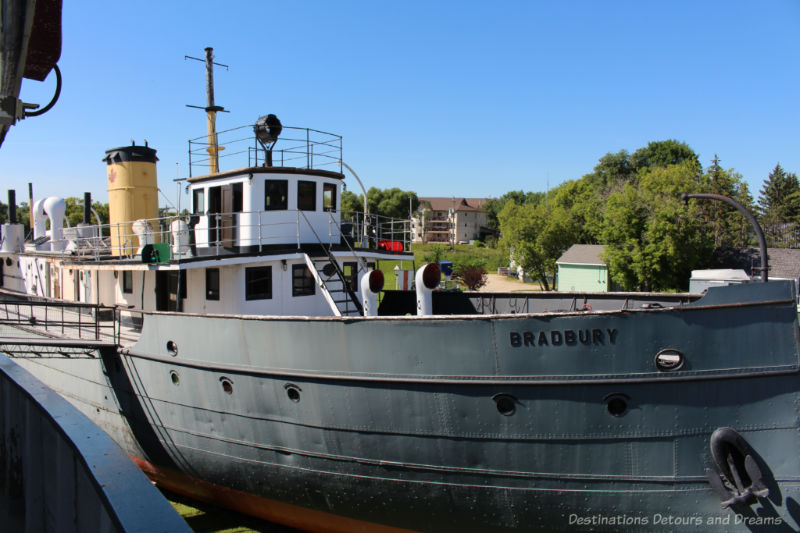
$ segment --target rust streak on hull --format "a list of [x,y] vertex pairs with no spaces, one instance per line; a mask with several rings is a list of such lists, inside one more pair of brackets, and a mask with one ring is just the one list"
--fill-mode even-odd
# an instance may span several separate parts
[[171,469],[159,467],[138,457],[130,456],[133,461],[157,486],[188,497],[226,508],[261,519],[278,523],[291,527],[311,532],[340,533],[413,533],[412,530],[397,528],[336,515],[257,496],[225,487],[189,476]]

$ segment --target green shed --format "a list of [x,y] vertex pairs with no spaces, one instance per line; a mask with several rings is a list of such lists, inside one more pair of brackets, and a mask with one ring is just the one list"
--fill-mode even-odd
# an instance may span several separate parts
[[608,267],[601,258],[604,249],[604,245],[596,245],[576,244],[569,248],[557,261],[557,291],[597,292],[609,292],[609,280]]

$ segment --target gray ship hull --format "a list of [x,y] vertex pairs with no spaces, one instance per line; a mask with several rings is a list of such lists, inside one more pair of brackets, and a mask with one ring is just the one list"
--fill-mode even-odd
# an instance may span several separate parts
[[[671,308],[592,313],[356,318],[245,317],[147,313],[140,339],[133,346],[92,357],[20,357],[17,361],[77,405],[166,485],[171,477],[202,480],[246,494],[374,524],[424,531],[581,530],[610,531],[757,530],[779,526],[796,530],[800,516],[800,435],[798,431],[800,333],[792,284],[779,282],[713,289],[698,302]],[[720,476],[709,446],[713,432],[731,427],[747,441],[769,492],[724,509],[706,474]],[[672,371],[657,367],[656,358],[665,351],[682,354],[682,366]]]

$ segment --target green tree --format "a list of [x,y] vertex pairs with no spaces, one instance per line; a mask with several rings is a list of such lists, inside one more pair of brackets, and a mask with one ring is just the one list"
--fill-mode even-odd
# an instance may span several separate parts
[[504,194],[499,198],[490,199],[482,205],[482,209],[487,212],[487,225],[489,229],[495,230],[499,229],[499,224],[497,216],[508,201],[513,201],[520,205],[531,204],[535,205],[544,201],[545,193],[541,192],[525,192],[520,190],[518,191],[510,191]]
[[355,212],[363,212],[363,195],[358,195],[348,190],[343,190],[341,196],[341,211],[350,213]]
[[[409,207],[413,213],[419,206],[419,201],[416,193],[412,191],[403,191],[399,188],[381,189],[372,186],[367,192],[367,203],[370,214],[393,218],[404,219],[409,219]],[[349,191],[343,191],[341,203],[342,211],[352,211],[363,212],[363,195],[356,195]]]
[[[83,198],[71,197],[65,198],[66,208],[66,217],[71,227],[83,222]],[[100,218],[100,224],[104,225],[109,223],[108,204],[103,204],[99,202],[93,202],[92,207]],[[90,224],[94,225],[99,224],[93,213],[90,219]]]
[[549,207],[542,204],[537,205],[529,204],[520,205],[511,200],[503,208],[498,215],[502,236],[502,243],[511,253],[513,260],[540,282],[544,290],[551,290],[551,280],[555,277],[556,266],[555,262],[564,251],[576,242],[579,231],[575,220],[565,208],[559,206]]
[[665,141],[655,141],[648,143],[648,146],[638,149],[631,157],[631,163],[633,167],[637,172],[645,168],[666,167],[686,162],[689,163],[690,167],[699,175],[701,167],[697,154],[685,143],[670,139]]
[[[702,208],[709,230],[713,234],[715,247],[747,247],[750,243],[750,225],[742,214],[727,205],[720,202],[713,201],[700,203]],[[752,212],[754,208],[753,201],[743,177],[732,169],[726,170],[721,167],[716,153],[711,165],[703,176],[704,192],[722,195],[733,199]]]
[[764,182],[758,202],[762,223],[768,225],[800,221],[800,186],[797,175],[793,173],[787,173],[778,163]]
[[604,205],[604,196],[595,188],[596,182],[585,176],[584,178],[565,182],[552,191],[552,206],[564,208],[569,214],[577,228],[576,243],[591,244],[599,243]]
[[600,158],[592,173],[584,176],[582,181],[599,193],[606,191],[618,184],[631,181],[635,178],[636,172],[630,156],[626,150],[622,150],[616,153],[608,153]]
[[438,265],[443,259],[448,248],[443,245],[437,244],[433,244],[428,252],[424,255],[426,263],[433,263]]
[[609,197],[605,212],[602,235],[603,241],[607,246],[605,256],[613,280],[626,290],[662,291],[687,288],[691,270],[707,263],[713,248],[713,235],[706,231],[700,208],[694,200],[685,206],[681,199],[681,193],[698,191],[695,162],[688,160],[676,165],[649,168],[639,172],[637,185],[627,184]]

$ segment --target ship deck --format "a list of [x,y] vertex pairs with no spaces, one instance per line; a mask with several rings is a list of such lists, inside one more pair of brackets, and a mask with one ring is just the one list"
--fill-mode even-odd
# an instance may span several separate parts
[[8,353],[30,351],[33,347],[37,353],[60,353],[65,356],[70,351],[93,350],[132,345],[138,340],[141,329],[128,311],[87,304],[64,302],[20,300],[2,291],[0,295],[0,351]]

